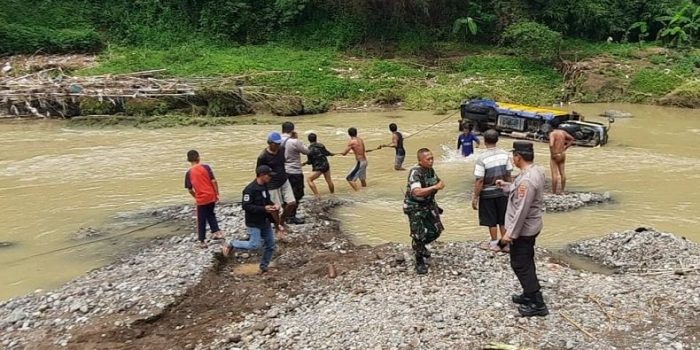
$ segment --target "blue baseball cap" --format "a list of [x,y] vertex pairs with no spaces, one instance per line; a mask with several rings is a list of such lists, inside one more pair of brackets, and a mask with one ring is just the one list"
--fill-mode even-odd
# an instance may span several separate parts
[[267,141],[268,143],[272,143],[281,144],[282,142],[282,138],[280,134],[281,133],[275,132],[273,131],[268,134]]

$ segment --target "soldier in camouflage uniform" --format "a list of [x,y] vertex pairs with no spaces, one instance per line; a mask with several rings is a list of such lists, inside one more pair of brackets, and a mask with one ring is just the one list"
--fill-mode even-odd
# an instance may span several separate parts
[[436,192],[444,188],[444,183],[436,174],[433,168],[433,154],[426,148],[421,148],[417,154],[419,164],[411,169],[408,176],[408,182],[404,202],[404,213],[408,215],[412,240],[412,247],[415,254],[417,274],[426,274],[428,270],[424,259],[431,256],[425,245],[435,241],[444,229],[440,219],[441,210],[437,205],[435,198]]

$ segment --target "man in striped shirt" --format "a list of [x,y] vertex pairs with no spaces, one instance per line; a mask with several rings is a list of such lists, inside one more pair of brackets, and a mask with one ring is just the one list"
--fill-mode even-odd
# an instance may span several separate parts
[[495,251],[499,251],[498,242],[498,232],[500,228],[501,236],[505,235],[505,218],[508,200],[508,196],[496,186],[496,181],[499,180],[510,182],[513,168],[507,152],[496,147],[498,141],[499,135],[497,131],[490,129],[484,133],[484,142],[486,146],[486,151],[478,156],[475,166],[474,173],[476,179],[472,201],[472,208],[479,211],[479,219],[480,225],[488,227],[490,236],[489,249]]

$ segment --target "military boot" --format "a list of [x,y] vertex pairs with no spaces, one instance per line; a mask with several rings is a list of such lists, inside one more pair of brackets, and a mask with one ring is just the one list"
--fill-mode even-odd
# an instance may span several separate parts
[[420,275],[425,274],[427,274],[428,270],[428,268],[425,262],[424,258],[422,254],[416,254],[416,273]]
[[518,295],[514,293],[511,297],[512,302],[516,304],[525,305],[531,302],[532,302],[532,298],[523,293],[523,294]]
[[531,298],[530,302],[518,306],[518,310],[521,315],[525,317],[538,316],[545,316],[549,313],[546,305],[543,299],[542,293],[538,291]]

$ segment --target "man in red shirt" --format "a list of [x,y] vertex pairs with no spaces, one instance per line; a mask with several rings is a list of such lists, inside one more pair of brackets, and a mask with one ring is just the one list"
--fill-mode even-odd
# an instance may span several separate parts
[[206,237],[206,226],[208,222],[212,235],[212,239],[223,239],[224,236],[218,226],[218,222],[215,213],[215,206],[219,199],[219,194],[218,185],[210,166],[205,164],[200,164],[200,158],[199,153],[195,150],[190,150],[187,154],[187,159],[191,164],[191,168],[186,172],[185,181],[185,187],[195,199],[197,210],[197,223],[198,241],[201,248],[206,247],[205,239]]

